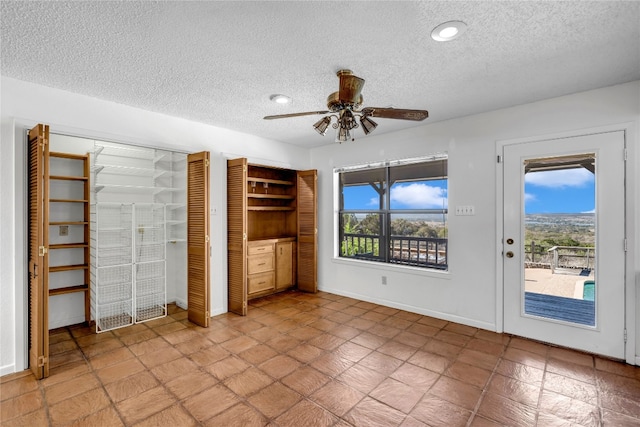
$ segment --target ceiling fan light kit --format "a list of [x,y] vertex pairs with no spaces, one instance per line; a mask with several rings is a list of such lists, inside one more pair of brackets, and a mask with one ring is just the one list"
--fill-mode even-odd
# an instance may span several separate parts
[[324,136],[326,133],[327,129],[331,122],[331,116],[327,116],[321,119],[313,125],[314,128],[319,134]]
[[[327,99],[327,111],[317,111],[265,116],[266,120],[321,114],[329,114],[313,124],[313,128],[321,135],[325,135],[332,118],[336,117],[336,122],[332,124],[333,129],[337,129],[335,142],[341,143],[350,140],[355,140],[351,135],[351,130],[361,126],[365,135],[370,134],[379,125],[369,117],[421,121],[428,117],[428,110],[418,110],[387,108],[361,107],[363,103],[363,97],[361,93],[365,80],[354,75],[351,70],[343,69],[337,72],[340,81],[339,86],[339,91],[331,94]],[[273,95],[270,99],[274,100],[277,95]],[[355,117],[359,117],[359,125]]]

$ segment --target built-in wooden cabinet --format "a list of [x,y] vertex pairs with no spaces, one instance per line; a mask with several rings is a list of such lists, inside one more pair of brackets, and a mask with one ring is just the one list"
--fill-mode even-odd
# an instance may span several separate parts
[[[317,292],[317,265],[316,190],[316,171],[302,171],[251,164],[244,158],[228,160],[227,187],[228,267],[229,311],[245,315],[247,308],[247,300],[291,288],[299,284],[301,276],[304,284],[301,290]],[[303,250],[306,257],[302,262],[313,267],[302,276],[299,275],[299,249]],[[310,223],[313,229],[311,236],[307,235]],[[300,241],[305,242],[300,249]],[[301,186],[301,176],[304,181]]]

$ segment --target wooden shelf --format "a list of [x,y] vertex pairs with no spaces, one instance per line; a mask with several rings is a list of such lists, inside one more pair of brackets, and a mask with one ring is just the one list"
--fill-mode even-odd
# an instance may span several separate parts
[[84,284],[86,285],[79,285],[60,288],[54,289],[49,289],[49,294],[50,296],[59,295],[78,292],[87,292],[89,289],[88,285]]
[[85,264],[80,264],[78,265],[73,265],[53,266],[49,267],[49,272],[74,271],[72,270],[85,270],[89,268],[89,266]]
[[59,152],[49,152],[49,157],[64,158],[78,160],[84,160],[88,158],[88,155],[67,153]]
[[247,209],[249,211],[295,211],[295,207],[281,206],[248,206]]
[[89,245],[85,243],[67,243],[63,244],[50,244],[49,247],[50,250],[59,249],[66,249],[83,248],[87,248]]
[[256,193],[247,193],[247,197],[249,198],[264,199],[274,199],[287,200],[291,200],[295,199],[295,196],[291,195],[268,194]]
[[90,200],[80,199],[49,199],[49,202],[60,203],[88,203],[89,201]]
[[295,182],[283,180],[272,179],[253,177],[248,177],[246,182],[251,182],[273,184],[278,185],[293,186]]
[[88,181],[88,177],[80,176],[69,176],[55,175],[51,175],[49,176],[50,180],[61,180],[80,181]]
[[[66,192],[52,195],[45,201],[46,209],[52,208],[56,210],[57,214],[54,218],[48,217],[48,226],[74,226],[74,233],[80,232],[82,236],[74,237],[72,243],[49,243],[47,250],[51,253],[56,250],[58,255],[65,254],[59,250],[73,250],[68,252],[69,258],[55,263],[64,265],[50,265],[45,274],[50,275],[56,273],[61,273],[57,277],[61,279],[65,272],[77,271],[73,276],[82,275],[84,279],[69,281],[61,287],[48,290],[48,295],[52,296],[76,293],[82,293],[85,322],[89,323],[91,319],[90,283],[91,279],[90,252],[90,201],[91,197],[90,160],[89,154],[80,154],[56,152],[49,152],[51,171],[45,179],[55,183],[56,188],[66,189]],[[56,234],[54,229],[49,228],[44,232]],[[81,208],[83,215],[79,215],[75,208]],[[64,216],[60,216],[61,212],[57,211],[65,211]],[[52,240],[57,242],[61,240]]]

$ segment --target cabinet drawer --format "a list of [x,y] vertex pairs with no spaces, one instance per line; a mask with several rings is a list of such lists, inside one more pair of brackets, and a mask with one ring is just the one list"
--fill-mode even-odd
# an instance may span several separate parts
[[247,278],[248,294],[251,294],[263,291],[270,290],[274,289],[274,274],[271,270],[271,272],[249,275]]
[[254,255],[256,255],[266,253],[273,253],[274,249],[274,247],[273,243],[268,243],[270,244],[257,244],[255,245],[249,244],[247,249],[248,253],[249,256]]
[[250,274],[263,273],[261,272],[272,271],[274,268],[274,257],[273,253],[268,253],[266,254],[249,256],[247,259],[247,273]]

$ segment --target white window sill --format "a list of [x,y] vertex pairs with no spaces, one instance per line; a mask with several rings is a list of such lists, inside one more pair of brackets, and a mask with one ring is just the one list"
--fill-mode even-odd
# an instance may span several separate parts
[[352,267],[361,268],[373,269],[396,273],[409,274],[425,277],[429,277],[441,279],[450,280],[451,276],[450,272],[427,268],[401,265],[356,259],[351,259],[340,257],[332,257],[332,263],[347,265]]

